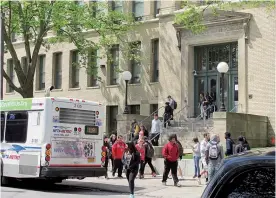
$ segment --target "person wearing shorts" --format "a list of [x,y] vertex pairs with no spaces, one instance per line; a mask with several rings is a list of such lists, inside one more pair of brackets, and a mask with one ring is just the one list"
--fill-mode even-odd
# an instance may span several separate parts
[[201,160],[202,164],[202,168],[203,172],[202,170],[201,175],[205,175],[206,179],[206,182],[208,182],[208,165],[205,157],[206,149],[207,145],[210,140],[210,136],[209,133],[206,133],[202,136],[204,136],[204,139],[201,141],[200,146]]

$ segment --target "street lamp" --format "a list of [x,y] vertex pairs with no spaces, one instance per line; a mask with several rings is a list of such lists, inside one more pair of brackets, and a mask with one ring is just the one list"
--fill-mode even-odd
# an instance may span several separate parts
[[229,68],[228,64],[225,62],[220,62],[217,67],[218,72],[221,73],[222,77],[222,100],[220,108],[220,111],[226,111],[224,101],[224,74],[228,72]]
[[126,85],[125,101],[125,108],[123,114],[129,114],[129,108],[127,104],[127,93],[128,83],[130,79],[131,81],[132,76],[131,72],[127,71],[124,71],[122,74],[122,79],[125,81]]

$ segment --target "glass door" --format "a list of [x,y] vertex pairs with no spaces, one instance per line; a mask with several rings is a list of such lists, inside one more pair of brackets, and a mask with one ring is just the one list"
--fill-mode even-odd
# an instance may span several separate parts
[[238,112],[238,88],[239,90],[238,83],[238,75],[236,74],[234,74],[230,76],[230,81],[229,90],[232,90],[229,93],[229,111],[236,112]]
[[205,93],[206,91],[207,84],[206,81],[206,77],[196,77],[195,80],[195,92],[194,92],[195,94],[194,99],[195,97],[194,106],[194,112],[195,116],[198,116],[200,113],[200,108],[199,104],[200,100],[200,97],[199,97],[201,93]]

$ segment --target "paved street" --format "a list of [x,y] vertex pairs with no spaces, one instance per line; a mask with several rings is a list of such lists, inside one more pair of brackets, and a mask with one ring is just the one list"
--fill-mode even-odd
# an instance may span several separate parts
[[[126,179],[111,178],[107,180],[103,178],[88,178],[83,180],[66,180],[61,184],[57,184],[52,186],[46,185],[42,183],[38,183],[35,185],[31,184],[31,185],[25,184],[28,182],[20,183],[11,187],[2,187],[1,192],[1,196],[4,198],[28,198],[32,197],[41,198],[56,198],[85,197],[115,197],[126,198],[129,196],[128,189],[128,185]],[[196,181],[190,178],[185,178],[187,179],[181,181],[182,187],[178,188],[173,186],[173,183],[171,179],[167,182],[168,186],[163,186],[161,183],[161,177],[153,178],[149,176],[142,180],[136,179],[136,197],[139,198],[182,198],[185,194],[185,197],[194,198],[199,198],[204,189],[205,185],[198,185]]]

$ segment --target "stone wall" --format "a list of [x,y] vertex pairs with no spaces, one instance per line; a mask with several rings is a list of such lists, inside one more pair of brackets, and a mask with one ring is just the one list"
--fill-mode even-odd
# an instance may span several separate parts
[[268,133],[268,118],[265,116],[238,113],[224,112],[215,112],[213,116],[214,123],[214,127],[212,132],[220,135],[221,141],[224,147],[225,145],[224,133],[227,131],[231,133],[231,136],[235,142],[239,136],[242,135],[246,137],[249,143],[252,148],[257,147],[264,147],[268,146],[268,140],[269,142]]

